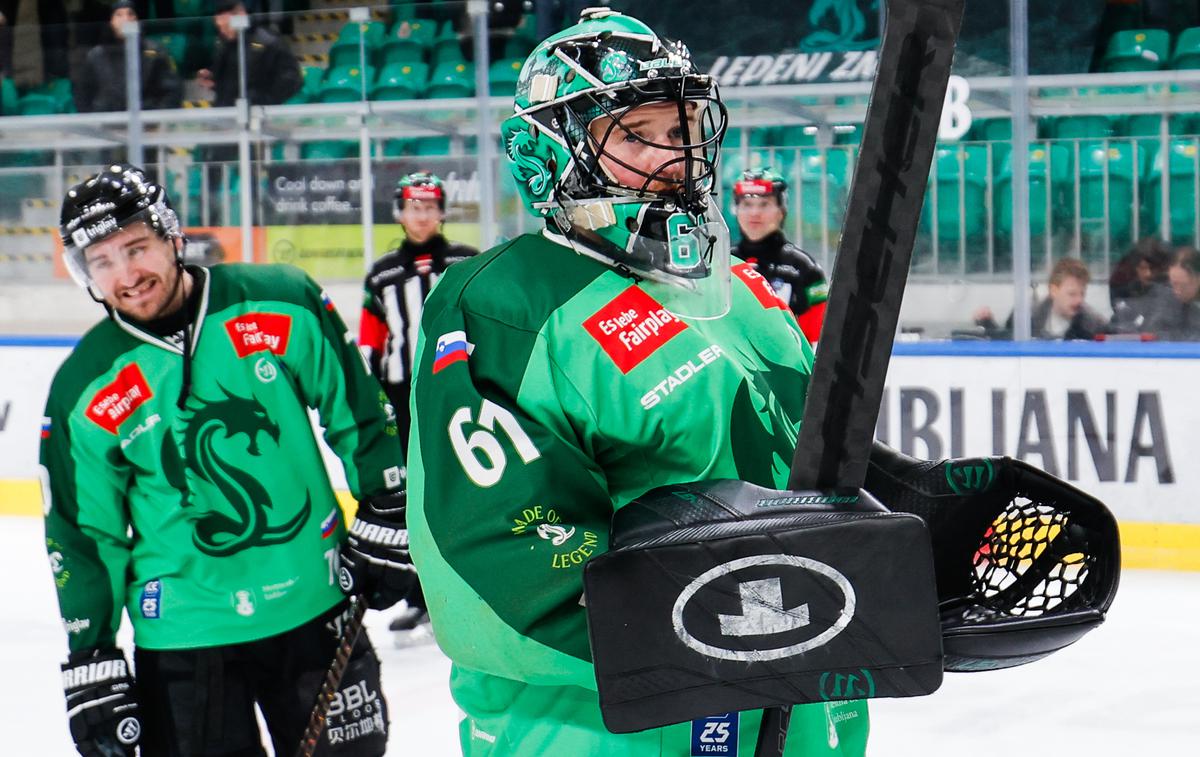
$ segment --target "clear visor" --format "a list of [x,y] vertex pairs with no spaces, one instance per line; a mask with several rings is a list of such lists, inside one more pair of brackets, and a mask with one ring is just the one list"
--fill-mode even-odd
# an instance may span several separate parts
[[[177,228],[173,211],[158,206],[135,214],[119,224],[114,221],[112,231],[100,237],[91,237],[79,231],[74,232],[64,247],[63,261],[66,269],[75,283],[96,298],[101,300],[106,294],[98,279],[111,278],[112,273],[128,264],[129,250],[113,250],[101,256],[100,260],[89,263],[87,251],[96,245],[103,242],[118,232],[140,223],[145,224],[147,232],[156,240],[161,238],[150,222],[151,211],[162,214],[173,229]],[[101,270],[98,276],[93,269],[98,264]]]
[[677,213],[666,219],[667,240],[637,236],[628,263],[635,264],[646,280],[642,287],[670,312],[683,318],[710,319],[723,317],[730,308],[730,252],[729,231],[723,219],[718,214],[714,220],[698,224],[688,222],[687,214]]

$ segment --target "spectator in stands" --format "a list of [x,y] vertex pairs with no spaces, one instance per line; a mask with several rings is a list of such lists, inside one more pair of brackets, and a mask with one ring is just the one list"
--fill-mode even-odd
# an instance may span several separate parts
[[1113,315],[1108,328],[1111,333],[1122,334],[1155,333],[1161,331],[1173,318],[1179,307],[1171,292],[1167,279],[1172,255],[1168,244],[1157,237],[1148,237],[1138,242],[1114,267],[1109,279],[1110,299]]
[[1171,289],[1179,306],[1176,321],[1162,331],[1162,338],[1178,341],[1200,341],[1200,252],[1193,247],[1185,246],[1176,249],[1168,274]]
[[[113,4],[105,39],[89,51],[73,91],[76,107],[79,112],[104,112],[127,109],[124,25],[138,20],[133,0],[118,0]],[[141,108],[146,109],[179,108],[182,100],[182,82],[174,61],[160,44],[142,34],[139,39],[141,50]]]
[[[298,63],[285,41],[261,26],[252,24],[245,32],[246,48],[246,85],[247,97],[251,105],[269,105],[283,103],[302,87],[302,77]],[[218,32],[212,69],[202,69],[197,72],[197,83],[214,92],[214,105],[218,107],[234,105],[239,95],[239,84],[237,34],[232,22],[233,16],[247,16],[247,10],[242,0],[218,0],[214,20]]]
[[[1035,306],[1031,315],[1031,334],[1036,339],[1090,340],[1104,331],[1105,320],[1085,303],[1086,288],[1090,280],[1090,274],[1085,264],[1077,258],[1063,258],[1056,263],[1051,272],[1047,296]],[[1013,314],[1009,316],[1003,329],[999,327],[990,308],[984,305],[975,312],[975,321],[990,338],[1011,338],[1013,330]]]
[[[67,77],[69,72],[68,27],[68,17],[64,0],[37,0],[36,9],[42,65],[42,82]],[[14,28],[18,23],[20,0],[0,0],[0,77],[14,77]]]

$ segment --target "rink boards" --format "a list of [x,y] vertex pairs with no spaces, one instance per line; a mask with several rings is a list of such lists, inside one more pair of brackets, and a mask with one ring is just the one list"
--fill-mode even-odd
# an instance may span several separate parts
[[[901,451],[925,458],[1007,455],[1027,460],[1108,502],[1121,521],[1126,566],[1200,570],[1200,511],[1195,504],[1200,485],[1200,401],[1200,344],[1060,343],[916,342],[895,345],[876,435]],[[0,514],[40,514],[41,502],[38,480],[37,449],[46,394],[54,372],[73,346],[75,339],[0,337]],[[344,487],[344,476],[327,453],[334,487]]]

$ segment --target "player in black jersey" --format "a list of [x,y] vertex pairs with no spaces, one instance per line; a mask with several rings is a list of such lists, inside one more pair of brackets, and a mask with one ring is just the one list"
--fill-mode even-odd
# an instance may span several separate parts
[[780,297],[788,304],[810,342],[816,344],[823,321],[828,289],[827,276],[811,256],[788,241],[781,230],[787,211],[787,182],[783,177],[767,168],[747,170],[734,185],[735,208],[741,239],[732,251],[734,255],[753,265],[772,285]]

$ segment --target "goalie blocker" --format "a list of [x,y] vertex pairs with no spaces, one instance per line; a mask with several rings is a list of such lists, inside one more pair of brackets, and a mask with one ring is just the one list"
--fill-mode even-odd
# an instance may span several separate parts
[[926,695],[939,688],[942,678],[942,655],[932,554],[928,532],[918,517],[888,511],[863,491],[855,497],[772,490],[741,481],[723,480],[657,488],[616,512],[610,551],[591,560],[585,568],[585,592],[590,636],[604,724],[615,733],[631,732],[737,710],[829,700]]
[[585,598],[600,701],[606,726],[615,732],[642,730],[729,711],[827,700],[923,695],[938,689],[944,670],[969,673],[1030,663],[1069,645],[1103,622],[1119,584],[1120,552],[1116,520],[1101,501],[1030,465],[1005,457],[929,461],[913,459],[876,442],[871,454],[864,490],[856,496],[771,490],[741,481],[714,481],[657,488],[616,512],[610,551],[590,561],[585,569]]

